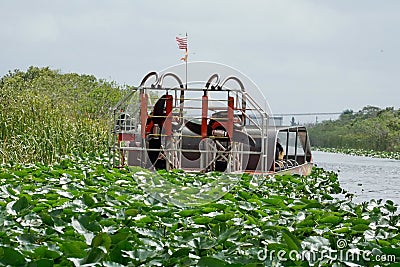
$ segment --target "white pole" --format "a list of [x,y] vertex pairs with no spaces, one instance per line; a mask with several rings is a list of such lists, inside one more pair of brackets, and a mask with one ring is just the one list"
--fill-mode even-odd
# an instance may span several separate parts
[[187,43],[186,50],[186,58],[185,63],[186,61],[185,72],[185,89],[187,89],[187,81],[188,69],[187,65],[188,67],[188,46],[187,31],[186,33],[186,39]]

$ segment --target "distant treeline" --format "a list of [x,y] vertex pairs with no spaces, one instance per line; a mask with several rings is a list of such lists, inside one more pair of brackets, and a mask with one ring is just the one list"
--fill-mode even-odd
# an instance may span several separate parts
[[369,149],[380,151],[400,151],[400,109],[397,110],[392,107],[382,109],[372,106],[368,106],[357,112],[350,110],[345,110],[340,116],[338,120],[331,121],[327,121],[311,126],[309,130],[311,145],[319,147],[342,148]]
[[59,155],[87,153],[93,152],[100,153],[108,151],[108,138],[110,130],[110,110],[125,93],[127,88],[108,81],[98,79],[91,75],[81,75],[73,73],[63,74],[59,71],[46,68],[31,67],[26,71],[15,70],[0,78],[0,164],[13,162],[17,163],[38,162],[49,163],[54,161]]

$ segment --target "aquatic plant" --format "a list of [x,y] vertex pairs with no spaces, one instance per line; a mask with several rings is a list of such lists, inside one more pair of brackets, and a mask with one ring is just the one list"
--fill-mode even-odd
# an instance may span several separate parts
[[[251,175],[243,175],[238,183],[218,200],[198,206],[180,207],[160,202],[137,185],[135,177],[145,170],[113,169],[107,167],[107,156],[89,155],[85,157],[65,157],[53,165],[33,164],[2,164],[0,170],[0,264],[14,266],[225,266],[341,266],[345,265],[360,266],[387,265],[400,260],[400,216],[396,214],[397,206],[391,201],[383,202],[378,200],[357,204],[346,198],[338,199],[331,195],[347,193],[340,187],[336,174],[316,168],[309,177],[293,176],[278,176],[265,179],[263,184],[255,188],[250,185]],[[172,182],[176,173],[178,184],[192,183],[197,177],[178,172],[165,173],[159,172]],[[202,177],[203,183],[212,182],[211,178]],[[336,254],[326,255],[327,251],[336,251]],[[339,250],[348,253],[340,255]]]
[[313,150],[327,152],[335,153],[339,153],[357,156],[363,156],[377,158],[384,158],[400,160],[400,152],[386,151],[379,151],[364,149],[343,148],[331,148],[313,147]]

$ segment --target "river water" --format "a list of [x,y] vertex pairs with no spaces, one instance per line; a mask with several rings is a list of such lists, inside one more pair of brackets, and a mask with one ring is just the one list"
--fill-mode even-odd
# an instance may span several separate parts
[[353,200],[359,203],[373,199],[391,200],[399,205],[400,203],[400,160],[383,159],[366,157],[314,151],[313,154],[313,160],[316,165],[327,170],[338,172],[338,176],[341,187],[349,192],[354,194]]

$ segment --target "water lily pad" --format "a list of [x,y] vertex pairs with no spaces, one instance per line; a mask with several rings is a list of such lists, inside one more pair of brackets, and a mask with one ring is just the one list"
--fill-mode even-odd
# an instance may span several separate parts
[[235,217],[235,214],[233,213],[226,213],[224,214],[220,214],[215,216],[214,219],[217,221],[225,222]]
[[198,262],[197,266],[200,267],[211,267],[209,266],[218,267],[224,267],[226,266],[226,262],[222,261],[222,260],[211,257],[204,256],[206,257],[202,257]]
[[189,252],[193,249],[189,248],[183,248],[179,249],[173,253],[170,257],[171,258],[181,258],[189,255]]
[[79,241],[66,241],[60,244],[62,245],[60,246],[61,250],[64,254],[66,257],[77,258],[82,258],[86,256],[87,254],[88,253],[84,250],[88,247],[85,242]]
[[296,251],[300,251],[301,247],[301,245],[299,241],[292,233],[287,230],[284,230],[282,234],[282,236],[287,245],[289,249]]
[[54,260],[48,259],[42,259],[35,261],[31,262],[26,266],[30,267],[53,267],[54,265]]
[[136,209],[131,208],[126,210],[125,210],[124,214],[126,215],[124,216],[130,216],[134,217],[138,214],[138,210]]
[[7,266],[7,265],[14,266],[23,266],[26,262],[25,258],[21,253],[17,251],[13,248],[7,247],[0,247],[0,262]]
[[46,247],[45,246],[41,246],[41,247],[35,249],[34,251],[35,257],[39,258],[48,259],[55,259],[60,257],[60,255],[58,252],[51,250],[50,250]]
[[19,212],[24,209],[28,207],[29,206],[28,199],[24,196],[21,197],[13,204],[12,209],[16,211],[17,212]]
[[204,225],[210,223],[212,220],[213,219],[209,217],[199,216],[201,217],[197,217],[193,219],[194,223]]
[[320,223],[327,224],[336,225],[342,221],[342,218],[338,216],[330,215],[332,216],[327,216],[322,218],[322,219],[319,220]]
[[188,210],[183,210],[179,212],[179,215],[183,217],[187,217],[192,216],[198,213],[200,211],[196,210],[186,209]]
[[112,241],[110,237],[107,233],[100,233],[93,238],[91,246],[94,247],[103,247],[107,250],[109,250]]

